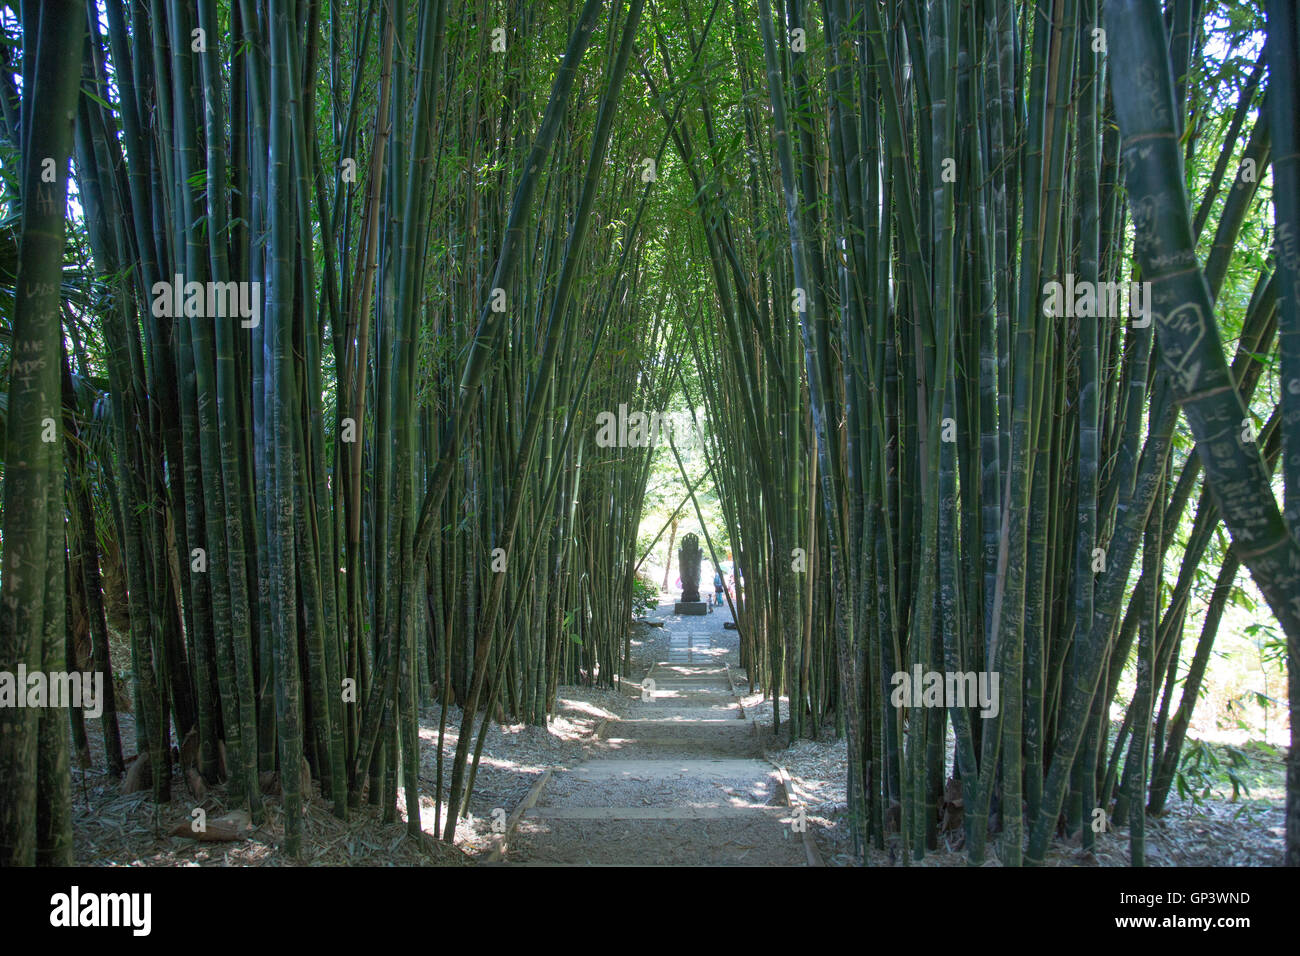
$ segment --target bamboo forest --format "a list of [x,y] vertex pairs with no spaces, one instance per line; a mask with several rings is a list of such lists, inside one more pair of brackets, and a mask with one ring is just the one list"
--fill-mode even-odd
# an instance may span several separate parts
[[[505,866],[526,865],[1079,868],[1300,866],[1300,11],[1288,0],[25,0],[0,6],[0,864],[17,867]],[[52,926],[104,926],[105,903],[75,887],[49,914]]]

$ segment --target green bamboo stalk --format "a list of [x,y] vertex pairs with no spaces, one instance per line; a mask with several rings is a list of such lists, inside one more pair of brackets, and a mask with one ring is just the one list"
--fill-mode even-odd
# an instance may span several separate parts
[[[24,4],[24,75],[22,113],[22,216],[12,338],[13,364],[7,405],[4,505],[5,568],[0,605],[0,666],[13,674],[21,664],[32,671],[61,669],[65,595],[62,569],[63,507],[56,476],[59,444],[42,438],[60,419],[59,355],[61,346],[60,293],[68,175],[83,36],[83,4],[67,2],[42,5]],[[0,772],[9,790],[0,808],[0,863],[8,865],[71,863],[71,826],[65,719],[58,713],[0,707]],[[30,363],[25,375],[17,362]],[[45,173],[53,166],[53,182]]]

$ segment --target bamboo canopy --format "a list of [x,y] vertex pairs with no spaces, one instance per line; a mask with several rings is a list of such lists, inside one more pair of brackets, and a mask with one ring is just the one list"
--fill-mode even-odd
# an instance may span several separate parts
[[[306,797],[315,786],[341,821],[367,804],[416,836],[455,842],[493,720],[547,727],[561,685],[617,688],[629,673],[638,568],[661,539],[673,554],[681,516],[699,521],[706,567],[733,560],[740,586],[726,589],[747,682],[773,701],[771,734],[845,740],[853,855],[894,846],[908,863],[939,849],[950,804],[969,863],[1042,864],[1055,840],[1094,846],[1098,825],[1127,824],[1133,865],[1145,864],[1148,819],[1165,812],[1224,616],[1249,578],[1290,675],[1285,862],[1300,866],[1300,306],[1300,34],[1294,2],[1269,0],[1261,17],[1213,0],[681,0],[292,3],[287,0],[47,0],[0,18],[0,157],[10,262],[0,262],[5,368],[0,670],[128,672],[135,739],[123,739],[112,692],[97,728],[111,773],[146,760],[151,801],[167,803],[178,784],[171,748],[193,739],[197,777],[259,823],[275,778],[289,856],[303,852]],[[69,758],[88,751],[80,708],[0,709],[0,865],[73,863]],[[968,675],[981,700],[897,692],[910,675]],[[654,468],[681,479],[651,538],[638,538]],[[673,406],[685,410],[694,439],[628,422]],[[437,725],[434,767],[421,767],[421,714]]]

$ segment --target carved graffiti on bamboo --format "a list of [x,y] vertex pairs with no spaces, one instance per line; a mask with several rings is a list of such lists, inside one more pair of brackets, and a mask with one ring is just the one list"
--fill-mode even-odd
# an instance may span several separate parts
[[[1219,501],[1223,504],[1230,504],[1236,520],[1232,533],[1233,540],[1240,545],[1248,546],[1258,539],[1261,528],[1267,533],[1267,508],[1257,498],[1254,482],[1246,478],[1234,478],[1220,474],[1214,485]],[[1211,445],[1211,455],[1206,462],[1207,474],[1211,474],[1220,470],[1223,463],[1219,461]],[[1230,440],[1224,440],[1225,447],[1231,444]]]
[[1169,108],[1161,71],[1155,64],[1144,63],[1137,68],[1139,87],[1145,96],[1149,122],[1153,128],[1161,129],[1170,125]]
[[[1277,256],[1290,274],[1292,285],[1291,297],[1293,302],[1300,303],[1300,244],[1289,222],[1283,222],[1278,224],[1276,244]],[[1291,395],[1300,395],[1300,377],[1293,376],[1286,380],[1287,393]],[[1294,467],[1295,461],[1288,462]]]
[[1162,338],[1161,345],[1167,364],[1178,386],[1185,392],[1192,392],[1201,376],[1202,364],[1197,352],[1206,334],[1206,326],[1200,306],[1193,302],[1186,302],[1165,316],[1161,324],[1169,334]]
[[1212,407],[1198,409],[1197,413],[1205,423],[1208,430],[1208,434],[1216,436],[1228,432],[1237,433],[1240,429],[1240,417],[1236,410],[1224,405],[1217,405]]
[[1156,196],[1146,196],[1132,202],[1131,209],[1134,225],[1134,233],[1135,251],[1139,253],[1146,252],[1152,255],[1158,252],[1155,225],[1158,213]]
[[1279,258],[1294,274],[1300,274],[1300,244],[1298,244],[1290,223],[1284,222],[1278,225],[1276,245]]
[[[1135,250],[1143,264],[1143,279],[1152,280],[1165,273],[1187,269],[1198,263],[1193,249],[1169,248],[1162,244],[1161,222],[1172,213],[1171,201],[1162,194],[1151,194],[1135,200],[1132,205],[1132,214],[1135,231]],[[1143,141],[1125,148],[1125,161],[1130,163],[1141,162],[1151,147]]]

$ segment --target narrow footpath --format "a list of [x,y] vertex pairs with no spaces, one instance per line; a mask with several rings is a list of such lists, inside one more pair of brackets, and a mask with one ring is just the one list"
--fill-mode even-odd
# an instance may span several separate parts
[[722,656],[722,613],[695,618],[664,614],[669,643],[668,660],[655,662],[644,676],[641,696],[625,719],[606,722],[585,763],[552,774],[535,805],[523,813],[504,859],[510,865],[808,865],[804,842],[777,770],[762,757],[755,729],[744,713]]

